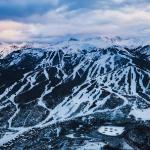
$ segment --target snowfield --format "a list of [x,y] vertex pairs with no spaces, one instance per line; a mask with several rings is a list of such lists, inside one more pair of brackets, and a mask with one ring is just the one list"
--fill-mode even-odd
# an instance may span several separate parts
[[110,126],[102,126],[98,129],[99,133],[110,136],[117,136],[121,135],[124,131],[124,127]]

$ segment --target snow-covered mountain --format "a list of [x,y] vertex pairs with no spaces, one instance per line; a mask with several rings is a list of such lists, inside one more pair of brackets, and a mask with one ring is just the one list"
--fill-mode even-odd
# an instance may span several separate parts
[[88,147],[92,147],[91,149],[105,148],[106,149],[116,148],[121,149],[148,149],[150,145],[149,141],[150,137],[150,116],[149,118],[150,109],[150,45],[144,45],[136,40],[116,38],[99,37],[93,38],[82,39],[72,38],[65,40],[54,41],[50,43],[37,43],[11,44],[1,43],[0,76],[0,147],[6,149],[63,149],[88,149]]
[[0,53],[1,57],[4,57],[14,51],[15,51],[28,48],[43,48],[47,49],[52,47],[50,46],[60,46],[60,47],[69,45],[70,46],[78,46],[78,48],[80,48],[84,46],[88,46],[100,48],[106,48],[114,46],[118,46],[130,48],[131,49],[136,48],[150,44],[149,42],[133,38],[129,38],[115,37],[112,38],[104,36],[97,36],[89,37],[81,36],[78,36],[74,37],[59,37],[52,39],[48,42],[47,43],[43,42],[23,42],[13,43],[1,42],[0,45]]

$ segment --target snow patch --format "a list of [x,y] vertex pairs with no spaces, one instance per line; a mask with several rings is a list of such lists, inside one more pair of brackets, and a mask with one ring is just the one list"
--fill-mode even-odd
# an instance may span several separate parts
[[146,109],[135,109],[131,111],[129,115],[131,116],[131,115],[135,117],[137,121],[138,120],[144,120],[142,121],[150,120],[150,114],[149,116],[150,112],[150,108]]
[[66,137],[71,138],[75,138],[74,135],[75,134],[69,134],[67,135],[66,136]]
[[124,127],[112,126],[101,126],[98,130],[99,133],[110,136],[116,136],[121,135],[124,131]]
[[99,150],[103,148],[106,144],[102,142],[91,142],[87,141],[83,146],[79,146],[78,149],[79,150]]

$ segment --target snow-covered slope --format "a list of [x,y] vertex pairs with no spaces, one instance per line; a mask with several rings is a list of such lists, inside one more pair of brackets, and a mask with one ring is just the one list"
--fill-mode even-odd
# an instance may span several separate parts
[[[60,123],[64,124],[71,121],[78,120],[85,123],[88,119],[87,125],[93,118],[100,121],[96,121],[95,126],[102,120],[105,122],[110,123],[114,122],[121,123],[127,122],[130,123],[142,121],[145,124],[149,124],[148,122],[150,119],[147,115],[146,119],[142,112],[149,112],[150,98],[150,75],[149,46],[140,46],[135,43],[135,45],[123,42],[120,38],[112,39],[97,37],[95,38],[78,39],[72,38],[70,40],[45,44],[45,43],[27,45],[15,46],[11,49],[8,53],[4,54],[0,61],[0,111],[1,115],[0,119],[2,132],[0,141],[0,145],[6,147],[13,148],[18,145],[13,140],[14,138],[17,142],[22,141],[22,146],[24,148],[26,142],[23,142],[22,135],[27,134],[30,138],[30,132],[35,128],[37,133],[40,129],[42,134],[49,127]],[[57,135],[59,138],[59,131],[57,128]],[[135,116],[139,113],[139,117]],[[144,55],[146,57],[140,57]]]

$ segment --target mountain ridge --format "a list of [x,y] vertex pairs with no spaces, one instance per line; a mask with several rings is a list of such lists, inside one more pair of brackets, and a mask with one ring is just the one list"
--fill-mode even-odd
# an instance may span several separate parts
[[[70,42],[67,41],[41,48],[37,46],[25,47],[11,53],[0,59],[1,74],[0,77],[0,111],[2,115],[1,124],[1,128],[6,130],[2,135],[1,134],[0,145],[14,145],[18,145],[12,140],[18,137],[22,140],[21,136],[37,128],[41,130],[46,128],[54,124],[61,122],[65,124],[70,121],[74,121],[77,118],[88,120],[88,118],[92,118],[109,122],[127,122],[131,124],[134,122],[141,123],[149,127],[149,116],[148,118],[143,115],[138,115],[142,118],[137,118],[136,114],[141,110],[142,113],[149,111],[150,97],[150,68],[148,67],[149,61],[149,53],[150,47],[146,46],[136,47],[132,49],[131,47],[118,46],[104,47],[100,48],[101,43],[97,46],[93,46],[93,40],[90,44],[91,39],[87,42],[81,42],[72,38]],[[138,147],[139,140],[134,143]],[[8,136],[12,137],[8,141],[6,140]],[[9,134],[8,130],[13,130]]]

